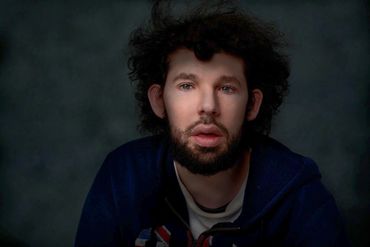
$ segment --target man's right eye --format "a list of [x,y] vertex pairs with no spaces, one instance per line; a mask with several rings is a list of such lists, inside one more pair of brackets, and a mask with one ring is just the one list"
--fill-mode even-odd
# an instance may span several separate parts
[[189,91],[187,90],[193,89],[193,85],[190,83],[183,83],[179,85],[179,88],[184,91]]

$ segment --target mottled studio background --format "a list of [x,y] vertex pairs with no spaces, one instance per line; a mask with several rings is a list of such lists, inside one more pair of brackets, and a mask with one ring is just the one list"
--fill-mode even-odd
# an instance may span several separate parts
[[[10,246],[63,247],[72,245],[83,201],[94,177],[106,154],[115,147],[140,135],[136,130],[137,116],[132,87],[127,78],[125,49],[130,31],[148,16],[150,4],[146,1],[52,1],[0,0],[0,7],[0,242],[0,246]],[[272,135],[296,151],[313,158],[319,165],[323,175],[323,181],[335,196],[348,227],[348,231],[355,246],[370,246],[370,216],[369,103],[370,59],[369,6],[366,1],[312,1],[256,1],[241,1],[254,13],[263,19],[275,22],[286,35],[290,43],[289,51],[292,67],[291,92],[276,122]]]

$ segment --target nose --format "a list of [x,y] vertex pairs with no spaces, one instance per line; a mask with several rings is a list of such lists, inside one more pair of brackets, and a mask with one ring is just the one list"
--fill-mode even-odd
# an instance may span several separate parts
[[199,103],[199,107],[198,111],[200,115],[204,115],[203,114],[215,116],[219,115],[219,104],[217,96],[217,93],[212,89],[206,89],[208,90],[203,90],[201,94],[200,95]]

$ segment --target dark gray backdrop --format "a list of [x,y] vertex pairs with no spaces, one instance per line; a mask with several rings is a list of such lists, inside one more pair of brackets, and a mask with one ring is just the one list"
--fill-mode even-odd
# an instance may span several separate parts
[[[130,31],[148,16],[149,4],[145,1],[39,1],[1,0],[0,5],[0,113],[0,246],[48,246],[63,247],[72,245],[83,201],[99,166],[108,152],[122,143],[140,136],[136,130],[137,114],[132,88],[127,77],[125,49]],[[272,135],[293,149],[316,160],[324,177],[323,181],[334,194],[346,220],[349,232],[355,246],[367,246],[370,242],[367,233],[370,227],[369,136],[369,72],[370,60],[369,9],[365,1],[243,1],[243,5],[263,19],[275,22],[286,35],[290,44],[289,51],[292,67],[291,92],[275,123]]]

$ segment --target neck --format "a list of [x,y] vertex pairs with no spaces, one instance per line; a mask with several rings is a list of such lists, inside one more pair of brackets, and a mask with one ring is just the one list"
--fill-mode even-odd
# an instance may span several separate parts
[[242,155],[238,162],[233,168],[223,171],[211,176],[205,176],[192,173],[175,161],[175,163],[180,179],[195,201],[202,206],[210,209],[222,207],[231,201],[239,191],[241,186],[249,171],[250,150],[246,150]]

